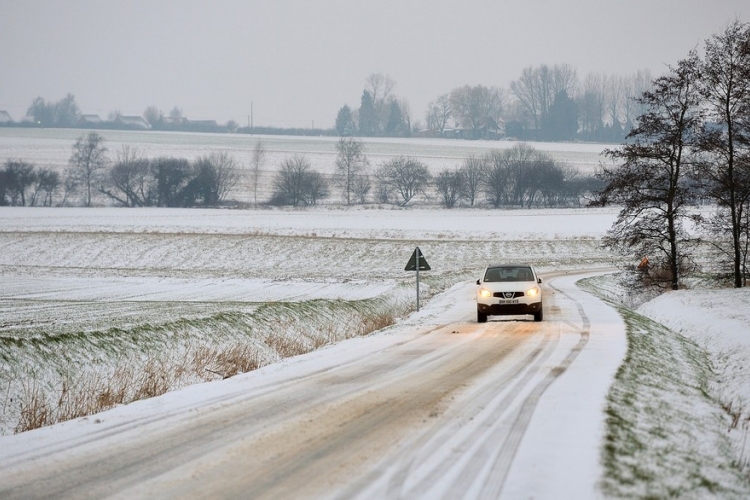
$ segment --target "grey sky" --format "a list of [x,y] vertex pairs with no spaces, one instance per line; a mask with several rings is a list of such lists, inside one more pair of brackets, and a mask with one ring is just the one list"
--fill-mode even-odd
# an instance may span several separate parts
[[358,107],[365,79],[370,73],[386,73],[397,81],[396,94],[410,103],[413,119],[423,121],[427,102],[461,84],[479,84],[506,87],[529,65],[568,63],[576,68],[581,79],[588,73],[628,74],[647,67],[656,76],[737,17],[747,22],[747,0],[428,0],[269,0],[265,1],[131,0],[125,1],[69,0],[0,0],[0,108],[8,111],[19,120],[37,95],[56,102],[71,91],[83,112],[105,116],[116,108],[124,114],[141,115],[146,107],[154,104],[165,112],[178,105],[188,118],[235,120],[244,125],[253,102],[255,125],[290,127],[331,127],[342,104]]

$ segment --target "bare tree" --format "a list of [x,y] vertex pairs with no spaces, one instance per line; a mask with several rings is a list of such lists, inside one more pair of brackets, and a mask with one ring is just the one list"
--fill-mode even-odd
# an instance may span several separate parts
[[440,172],[435,179],[435,185],[438,192],[442,199],[445,208],[454,208],[465,191],[465,177],[463,171],[457,168],[453,169],[447,168]]
[[557,206],[559,198],[564,191],[565,178],[564,171],[561,167],[557,165],[553,159],[549,154],[542,152],[537,152],[528,166],[522,172],[523,178],[525,201],[527,208],[539,205],[543,205],[549,207]]
[[523,69],[520,77],[517,81],[511,82],[510,88],[518,101],[524,110],[527,117],[533,122],[534,130],[537,131],[540,129],[541,111],[541,105],[538,86],[537,72],[533,67],[528,67]]
[[384,75],[380,73],[371,73],[366,79],[366,88],[371,94],[374,102],[387,102],[396,86],[397,82],[388,75]]
[[689,254],[685,250],[691,241],[682,224],[687,217],[686,207],[695,193],[687,173],[691,160],[691,147],[702,120],[700,107],[699,80],[699,59],[693,51],[687,59],[680,61],[670,74],[655,80],[654,92],[645,92],[641,98],[649,111],[639,119],[639,124],[628,136],[628,142],[618,149],[606,151],[608,156],[624,163],[611,167],[604,167],[600,175],[606,185],[599,195],[598,204],[620,203],[622,207],[617,219],[603,242],[610,248],[630,252],[639,260],[646,256],[650,263],[650,272],[644,276],[651,285],[679,289],[682,274],[689,262]]
[[194,173],[193,178],[188,184],[187,188],[196,201],[201,200],[206,206],[215,206],[225,201],[228,194],[240,179],[240,172],[236,160],[225,152],[221,152],[199,157],[193,164]]
[[560,92],[565,92],[571,96],[575,96],[578,88],[578,79],[577,70],[572,66],[568,64],[556,64],[553,68],[554,77],[553,90],[553,96]]
[[304,192],[304,202],[308,205],[316,205],[319,200],[326,198],[329,194],[329,185],[327,180],[320,172],[314,171],[310,171],[307,175],[305,181],[306,186]]
[[191,176],[191,166],[187,159],[181,158],[160,157],[150,160],[151,173],[156,182],[156,196],[155,203],[157,206],[170,207],[188,206],[186,188]]
[[92,192],[98,179],[100,172],[107,164],[107,160],[106,153],[107,149],[104,145],[104,138],[96,132],[91,132],[86,135],[79,137],[73,146],[73,152],[69,161],[69,166],[73,174],[83,186],[85,190],[84,197],[84,206],[88,207],[92,207]]
[[371,182],[369,174],[363,172],[362,174],[355,176],[353,184],[353,194],[358,203],[363,204],[367,202],[367,198],[369,193],[371,189]]
[[39,97],[34,100],[27,111],[27,115],[34,117],[34,122],[43,126],[70,127],[75,125],[80,114],[79,109],[73,94],[68,93],[66,97],[56,102],[46,102],[43,98]]
[[524,195],[529,177],[525,174],[525,170],[529,168],[537,153],[533,147],[524,143],[520,143],[509,149],[491,151],[487,156],[487,173],[484,184],[487,197],[494,208],[502,206],[514,206],[523,207],[525,203]]
[[708,159],[699,166],[699,179],[705,184],[707,194],[717,203],[719,210],[716,217],[726,222],[713,224],[729,228],[731,235],[731,246],[726,252],[731,256],[734,286],[739,289],[744,283],[743,276],[747,271],[743,264],[747,259],[743,235],[744,210],[750,205],[750,25],[736,20],[723,32],[706,41],[706,55],[702,68],[704,97],[710,113],[710,117],[717,126],[705,129],[699,145]]
[[392,79],[389,75],[384,75],[380,73],[372,73],[366,79],[366,85],[365,90],[371,95],[374,113],[375,131],[381,133],[385,130],[389,113],[389,104],[393,96],[393,91],[396,86],[396,81]]
[[254,204],[256,208],[258,204],[257,198],[258,186],[261,172],[265,164],[267,157],[267,151],[261,139],[257,140],[253,149],[251,160],[250,170]]
[[75,125],[80,115],[80,111],[73,94],[69,93],[62,99],[55,104],[55,121],[58,126],[70,127]]
[[626,78],[626,94],[627,96],[625,108],[626,122],[636,127],[638,117],[644,115],[647,111],[647,107],[637,99],[646,92],[653,91],[653,80],[654,80],[649,69],[640,70]]
[[621,123],[621,119],[623,112],[623,102],[625,98],[625,83],[623,77],[615,75],[613,75],[606,78],[606,91],[605,98],[607,113],[609,118],[609,122],[613,125]]
[[465,195],[469,202],[469,205],[473,207],[479,194],[481,187],[486,180],[488,167],[487,166],[487,157],[477,157],[472,155],[465,159],[461,168],[462,173],[465,181]]
[[450,95],[452,114],[464,127],[472,130],[475,138],[479,138],[481,129],[497,128],[501,120],[506,98],[505,92],[501,89],[494,87],[486,87],[481,85],[471,86],[467,85],[453,90]]
[[69,197],[77,191],[80,185],[80,183],[75,172],[70,168],[66,169],[62,184],[63,190],[63,194],[59,206],[63,207],[66,206]]
[[584,80],[582,91],[577,100],[579,112],[580,132],[583,139],[590,140],[598,140],[601,136],[605,111],[605,86],[606,76],[602,74],[590,73]]
[[411,107],[409,103],[406,99],[397,99],[398,104],[401,112],[403,124],[405,129],[405,135],[410,137],[412,130],[412,126]]
[[143,118],[153,127],[157,126],[163,119],[164,115],[157,107],[152,105],[147,108],[146,109],[143,114]]
[[320,199],[328,195],[327,182],[320,173],[312,170],[310,161],[303,155],[295,155],[285,159],[276,175],[274,182],[275,191],[272,203],[283,205],[289,205],[296,206],[314,204]]
[[450,94],[444,94],[429,103],[426,115],[426,122],[428,130],[433,130],[442,133],[446,126],[449,119],[452,115],[452,110]]
[[26,206],[26,197],[27,191],[36,182],[37,176],[33,164],[20,160],[13,160],[7,159],[4,168],[4,189],[7,195],[10,199],[10,204],[15,205]]
[[30,199],[30,205],[35,206],[41,194],[41,202],[44,207],[52,206],[52,201],[54,193],[56,192],[60,185],[60,177],[58,172],[51,170],[42,168],[37,171],[35,181]]
[[361,140],[350,137],[341,137],[336,145],[337,154],[336,163],[336,179],[343,193],[346,205],[351,205],[354,196],[357,181],[365,172],[369,162],[365,153],[364,144]]
[[519,79],[511,83],[511,90],[524,108],[536,131],[540,130],[542,124],[547,116],[556,96],[563,91],[569,96],[574,98],[577,94],[577,71],[568,64],[550,66],[542,65],[536,68],[530,67],[524,69]]
[[156,181],[152,175],[149,162],[138,149],[125,145],[117,152],[117,158],[106,179],[107,183],[100,186],[100,191],[119,204],[128,207],[140,207],[153,205],[157,197]]
[[402,206],[406,205],[418,194],[423,193],[431,180],[431,176],[426,165],[417,159],[405,157],[396,157],[384,163],[379,169],[377,175],[380,184],[386,193],[393,191],[398,194]]

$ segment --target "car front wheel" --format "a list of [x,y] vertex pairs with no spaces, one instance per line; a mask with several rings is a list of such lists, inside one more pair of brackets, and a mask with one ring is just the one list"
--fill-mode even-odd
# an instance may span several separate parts
[[483,313],[482,312],[478,310],[477,313],[477,322],[480,323],[485,323],[487,320],[487,314]]
[[543,310],[541,307],[540,310],[537,312],[533,314],[534,318],[534,321],[539,322],[541,322],[543,319]]

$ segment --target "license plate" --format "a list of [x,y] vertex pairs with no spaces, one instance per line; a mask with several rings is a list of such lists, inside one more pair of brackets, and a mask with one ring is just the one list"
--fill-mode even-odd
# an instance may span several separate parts
[[498,304],[517,304],[519,303],[518,299],[500,299],[498,302]]

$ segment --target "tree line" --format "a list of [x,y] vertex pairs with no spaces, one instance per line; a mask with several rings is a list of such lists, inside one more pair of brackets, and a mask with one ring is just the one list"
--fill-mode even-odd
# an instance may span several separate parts
[[[605,241],[606,245],[641,259],[640,278],[643,283],[675,290],[684,285],[685,278],[699,269],[695,257],[695,247],[704,241],[716,251],[716,263],[735,288],[747,285],[750,248],[750,25],[736,20],[722,32],[706,40],[703,55],[693,50],[665,75],[654,80],[651,90],[642,93],[637,102],[644,110],[622,147],[606,152],[616,163],[602,169],[598,176],[605,186],[597,193],[596,205],[619,204],[622,208]],[[702,216],[692,207],[707,203],[717,208],[711,216]],[[701,232],[688,231],[688,224],[697,226]]]
[[313,205],[329,196],[334,188],[340,192],[342,203],[349,205],[369,203],[392,204],[403,206],[413,204],[418,197],[432,204],[438,204],[446,208],[485,206],[496,208],[571,207],[584,205],[602,185],[596,178],[583,176],[573,168],[559,164],[550,156],[523,142],[505,150],[491,150],[485,155],[469,157],[453,168],[444,168],[433,176],[427,164],[416,158],[400,156],[387,160],[372,171],[362,140],[351,137],[341,137],[336,146],[335,172],[330,178],[314,170],[305,155],[296,155],[283,161],[273,181],[274,192],[269,204],[299,206]]
[[72,203],[71,198],[76,195],[84,207],[93,207],[95,195],[103,195],[117,205],[128,207],[142,207],[151,206],[174,207],[216,206],[224,202],[230,191],[241,177],[238,163],[226,153],[213,153],[199,157],[193,161],[171,157],[147,158],[134,148],[124,145],[111,163],[108,157],[104,138],[96,132],[91,132],[75,140],[66,170],[63,175],[53,170],[37,167],[33,164],[22,160],[7,160],[0,174],[0,205],[33,206],[52,206],[57,198],[56,206],[63,206]]
[[340,135],[408,137],[416,133],[427,136],[470,139],[494,139],[506,136],[520,140],[618,142],[634,127],[642,109],[634,98],[649,90],[652,80],[649,71],[645,70],[626,76],[591,73],[581,81],[575,68],[567,64],[543,65],[525,68],[518,79],[510,83],[508,88],[480,85],[467,85],[455,88],[429,102],[423,121],[412,121],[409,103],[395,95],[396,81],[387,75],[372,74],[366,78],[359,107],[353,108],[346,104],[338,110],[334,127]]
[[[652,78],[647,69],[628,75],[610,75],[602,73],[590,73],[580,80],[577,70],[569,64],[542,65],[526,67],[519,77],[507,86],[463,85],[431,100],[422,119],[414,117],[408,100],[395,94],[397,83],[391,76],[375,73],[368,75],[358,106],[354,107],[344,104],[338,111],[333,128],[308,129],[304,128],[243,127],[233,119],[221,125],[212,120],[187,120],[177,105],[166,113],[155,106],[147,106],[142,115],[142,124],[156,130],[302,135],[316,135],[409,137],[413,135],[467,139],[494,139],[506,137],[524,141],[565,141],[620,142],[637,123],[637,118],[643,111],[635,97],[650,89]],[[74,95],[69,94],[57,101],[48,101],[38,96],[28,108],[27,115],[34,118],[30,126],[102,128],[137,128],[141,125],[117,120],[121,113],[115,109],[105,122],[79,121],[82,116]]]
[[[580,175],[575,169],[557,163],[548,155],[524,143],[502,150],[492,150],[484,155],[467,157],[458,165],[432,174],[427,164],[416,158],[398,156],[372,168],[361,138],[342,137],[337,141],[334,174],[323,174],[313,169],[310,160],[304,154],[296,154],[282,160],[271,179],[271,196],[259,204],[300,207],[315,205],[337,193],[341,203],[348,205],[374,203],[406,206],[417,202],[442,205],[447,208],[484,206],[529,208],[582,206],[601,185],[595,178]],[[0,172],[0,205],[31,206],[62,206],[75,204],[92,207],[96,197],[103,197],[118,206],[129,207],[161,206],[166,207],[215,207],[229,202],[228,196],[243,176],[255,206],[259,205],[258,190],[267,161],[267,152],[262,141],[256,141],[248,166],[241,165],[227,153],[215,152],[190,161],[184,158],[165,157],[147,158],[136,148],[123,146],[110,161],[104,137],[94,131],[78,138],[73,145],[67,168],[61,173],[20,160],[8,159]]]

